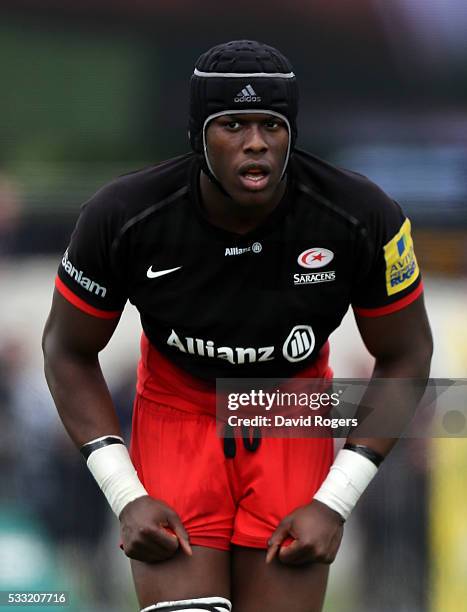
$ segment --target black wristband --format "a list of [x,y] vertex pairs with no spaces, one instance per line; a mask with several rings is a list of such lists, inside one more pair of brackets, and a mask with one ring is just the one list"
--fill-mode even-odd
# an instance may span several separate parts
[[109,435],[87,443],[83,445],[80,449],[81,454],[85,457],[86,461],[92,453],[96,450],[105,446],[116,444],[120,444],[124,445],[124,441],[120,437],[113,435]]
[[377,467],[381,464],[384,459],[382,455],[373,450],[367,446],[358,444],[346,443],[343,448],[344,449],[352,451],[365,457],[368,459]]

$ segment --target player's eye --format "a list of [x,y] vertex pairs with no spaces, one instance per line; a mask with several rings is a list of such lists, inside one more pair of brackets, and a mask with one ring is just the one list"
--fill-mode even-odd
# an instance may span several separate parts
[[239,121],[235,120],[231,120],[225,123],[225,127],[230,130],[235,130],[239,129],[241,125]]
[[275,129],[279,128],[282,124],[282,122],[275,118],[270,118],[265,121],[265,124],[268,129]]

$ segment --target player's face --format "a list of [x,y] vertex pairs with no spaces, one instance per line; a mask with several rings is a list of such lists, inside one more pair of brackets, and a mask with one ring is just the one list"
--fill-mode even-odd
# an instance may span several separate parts
[[209,159],[214,173],[224,188],[234,200],[241,204],[260,204],[273,198],[279,185],[285,161],[289,138],[287,126],[280,118],[271,115],[259,114],[237,114],[220,116],[212,120],[208,126],[206,136]]

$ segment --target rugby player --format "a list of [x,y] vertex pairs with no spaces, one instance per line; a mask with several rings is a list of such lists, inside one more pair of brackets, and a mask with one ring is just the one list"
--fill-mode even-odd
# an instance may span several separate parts
[[[224,439],[216,435],[214,379],[221,377],[305,377],[330,379],[328,336],[338,327],[350,304],[366,347],[375,358],[374,377],[427,378],[433,345],[408,221],[399,206],[365,177],[336,167],[296,147],[297,83],[289,61],[275,48],[252,41],[234,41],[211,48],[198,59],[191,81],[189,135],[193,152],[116,179],[96,193],[83,208],[59,268],[53,302],[43,339],[47,380],[66,429],[87,460],[87,464],[120,521],[123,551],[130,557],[136,590],[142,610],[203,610],[247,612],[315,612],[322,609],[329,564],[334,560],[342,537],[343,524],[396,440],[350,437],[335,459],[331,439]],[[127,299],[139,310],[143,329],[130,453],[126,449],[98,358],[115,330]],[[383,391],[375,403],[392,401]]]

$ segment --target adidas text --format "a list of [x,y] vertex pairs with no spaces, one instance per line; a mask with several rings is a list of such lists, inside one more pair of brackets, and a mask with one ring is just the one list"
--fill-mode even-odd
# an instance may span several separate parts
[[237,95],[234,99],[234,103],[253,102],[261,102],[262,98],[257,95],[255,91],[251,85],[248,85],[242,89]]

